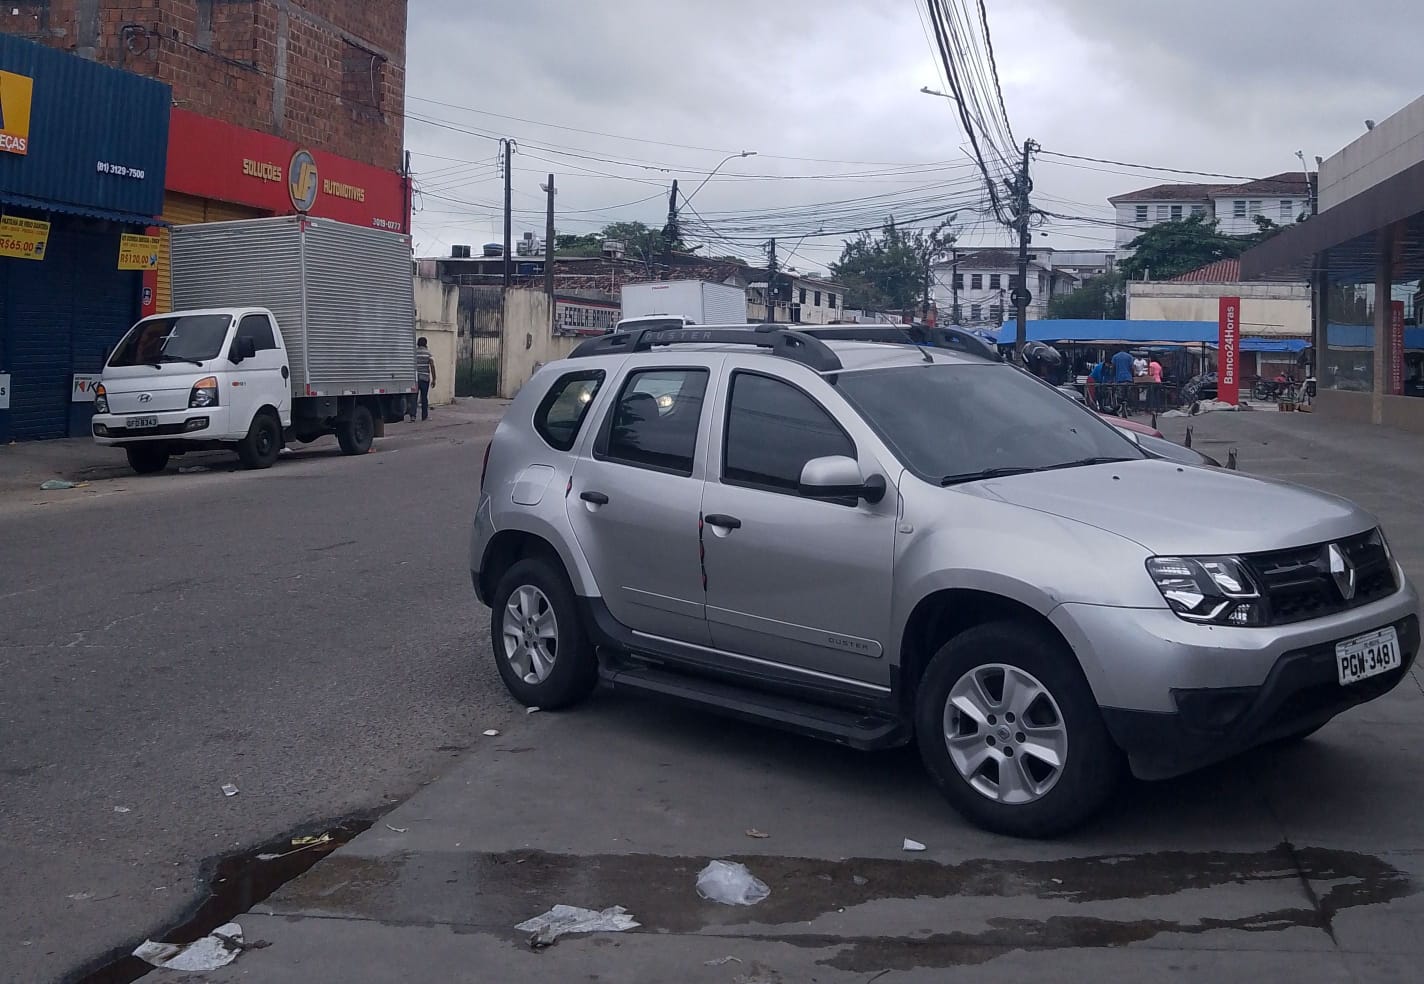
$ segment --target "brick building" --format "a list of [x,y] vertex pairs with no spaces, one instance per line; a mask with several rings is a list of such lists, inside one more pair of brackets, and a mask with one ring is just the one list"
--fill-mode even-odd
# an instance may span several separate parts
[[[298,213],[409,233],[409,189],[404,171],[403,126],[407,0],[7,0],[0,8],[0,28],[52,47],[169,84],[172,98],[163,220],[171,225]],[[150,272],[144,313],[167,310],[169,289],[166,239],[156,269]]]

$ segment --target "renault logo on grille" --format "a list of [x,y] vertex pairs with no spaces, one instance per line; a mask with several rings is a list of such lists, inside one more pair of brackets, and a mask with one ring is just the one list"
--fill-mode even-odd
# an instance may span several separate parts
[[1353,599],[1357,591],[1356,578],[1356,569],[1354,565],[1337,544],[1331,543],[1328,548],[1329,570],[1332,578],[1343,599],[1348,602]]
[[151,393],[143,393],[138,396],[138,403],[147,403],[151,402],[152,398]]

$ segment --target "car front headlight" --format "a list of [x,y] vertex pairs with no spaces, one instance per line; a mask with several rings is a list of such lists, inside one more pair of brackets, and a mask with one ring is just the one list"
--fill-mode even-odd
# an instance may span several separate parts
[[95,396],[94,403],[94,413],[99,414],[106,414],[110,413],[106,390],[102,383],[95,384],[94,391]]
[[1254,626],[1264,624],[1264,613],[1259,591],[1250,573],[1239,558],[1228,556],[1210,557],[1152,557],[1147,562],[1147,571],[1171,609],[1186,621],[1237,626]]
[[217,406],[219,401],[218,390],[218,381],[216,377],[210,376],[198,380],[194,385],[190,395],[189,408],[207,408]]

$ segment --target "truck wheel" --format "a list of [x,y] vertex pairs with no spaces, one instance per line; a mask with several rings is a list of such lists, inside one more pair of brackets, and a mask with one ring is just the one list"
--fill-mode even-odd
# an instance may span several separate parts
[[1005,621],[973,627],[948,641],[933,658],[921,682],[916,703],[916,731],[922,759],[940,791],[967,818],[987,830],[1018,836],[1045,837],[1070,829],[1097,811],[1111,794],[1123,771],[1123,756],[1109,736],[1092,693],[1073,656],[1060,641],[1031,627]]
[[270,414],[264,413],[254,418],[247,435],[238,445],[237,450],[242,466],[247,469],[264,469],[272,467],[277,461],[281,447],[281,428],[277,419]]
[[571,589],[563,572],[547,559],[531,558],[516,563],[500,580],[492,600],[491,635],[498,671],[511,694],[523,704],[552,710],[576,704],[588,696],[597,683],[598,671],[596,654],[583,629]]
[[369,408],[362,404],[357,404],[346,419],[338,425],[337,436],[342,452],[347,455],[365,454],[371,448],[374,438],[374,420]]
[[125,448],[129,464],[134,472],[141,475],[162,472],[167,466],[170,456],[169,451],[161,445],[153,444],[141,444]]

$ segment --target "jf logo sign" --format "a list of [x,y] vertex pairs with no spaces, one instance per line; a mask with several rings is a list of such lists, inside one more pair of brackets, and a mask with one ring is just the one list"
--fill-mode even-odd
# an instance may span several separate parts
[[293,206],[300,213],[308,213],[315,203],[319,187],[317,165],[311,153],[305,150],[298,150],[291,159],[288,174],[289,195]]

